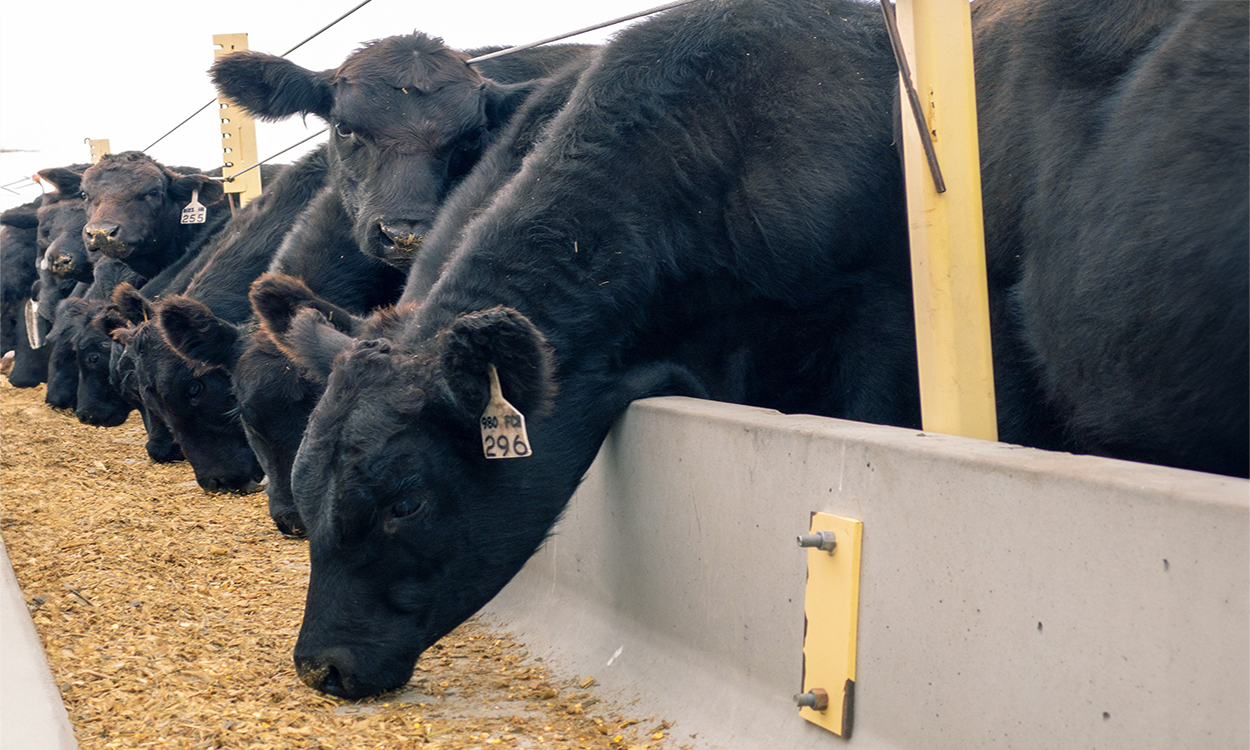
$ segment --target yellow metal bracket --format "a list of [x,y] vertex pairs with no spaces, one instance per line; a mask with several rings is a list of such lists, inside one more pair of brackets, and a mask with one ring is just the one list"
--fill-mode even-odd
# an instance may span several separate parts
[[87,139],[90,151],[90,159],[92,164],[98,163],[103,156],[111,154],[109,139]]
[[[254,120],[245,112],[224,98],[218,97],[223,153],[223,176],[226,180],[223,186],[225,193],[239,193],[240,206],[259,196],[262,189],[260,169],[253,169],[233,180],[229,179],[259,161]],[[247,34],[233,34],[213,35],[213,43],[219,47],[214,53],[216,57],[248,49]]]
[[810,534],[798,537],[800,546],[808,547],[808,576],[806,585],[803,693],[796,697],[802,718],[849,740],[852,728],[856,659],[860,562],[863,522],[822,513],[812,513]]

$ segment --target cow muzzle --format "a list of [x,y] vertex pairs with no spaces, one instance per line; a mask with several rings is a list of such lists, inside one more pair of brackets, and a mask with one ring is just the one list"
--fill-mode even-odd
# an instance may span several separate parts
[[70,255],[59,253],[48,252],[49,268],[52,273],[63,276],[74,273],[77,269],[77,265],[74,258]]
[[84,242],[89,250],[102,253],[107,256],[118,259],[125,259],[134,250],[120,239],[120,227],[115,224],[92,223],[86,226],[83,231]]
[[401,221],[389,221],[380,223],[379,228],[382,259],[392,263],[397,262],[407,264],[414,258],[424,239],[423,233],[424,223]]

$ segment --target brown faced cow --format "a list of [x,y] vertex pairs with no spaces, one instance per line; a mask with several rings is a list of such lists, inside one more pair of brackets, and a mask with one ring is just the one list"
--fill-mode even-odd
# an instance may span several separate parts
[[[104,157],[83,174],[82,189],[86,202],[87,222],[82,232],[83,240],[90,252],[103,254],[123,261],[143,277],[151,278],[178,259],[189,246],[206,231],[221,227],[216,215],[229,212],[224,205],[218,206],[223,194],[222,184],[205,174],[185,174],[168,168],[141,152],[130,151]],[[191,200],[195,194],[199,203],[210,207],[209,220],[202,224],[180,224],[181,211]]]

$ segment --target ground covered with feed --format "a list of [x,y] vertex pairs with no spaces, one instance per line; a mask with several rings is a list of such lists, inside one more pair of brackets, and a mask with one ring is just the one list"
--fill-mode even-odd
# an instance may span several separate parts
[[599,690],[592,675],[573,675],[532,655],[510,636],[471,620],[424,655],[404,689],[362,701],[342,701],[313,691],[298,681],[290,658],[301,619],[308,568],[307,542],[281,537],[268,517],[264,495],[207,494],[197,486],[189,464],[155,465],[144,452],[145,434],[137,413],[121,428],[89,428],[44,404],[44,388],[16,389],[0,378],[0,530],[81,748],[432,748],[673,749],[687,746],[662,717],[635,715]]

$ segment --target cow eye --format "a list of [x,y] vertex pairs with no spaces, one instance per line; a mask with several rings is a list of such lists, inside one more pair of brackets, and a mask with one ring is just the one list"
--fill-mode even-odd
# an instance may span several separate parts
[[411,516],[421,511],[426,507],[427,503],[421,500],[409,498],[395,503],[391,508],[391,514],[393,518],[399,518]]
[[86,358],[87,362],[92,365],[97,364],[100,360],[100,354],[93,352],[88,354]]
[[351,128],[348,127],[340,122],[335,124],[335,134],[340,138],[346,139],[352,137],[354,134]]
[[203,390],[203,385],[200,381],[196,380],[190,383],[187,389],[187,392],[190,398],[194,398],[200,395]]

